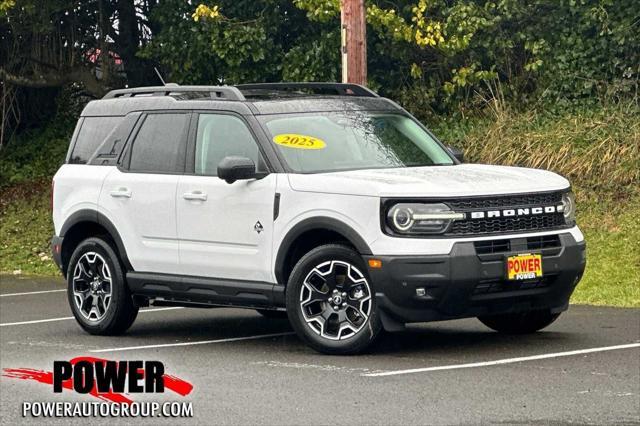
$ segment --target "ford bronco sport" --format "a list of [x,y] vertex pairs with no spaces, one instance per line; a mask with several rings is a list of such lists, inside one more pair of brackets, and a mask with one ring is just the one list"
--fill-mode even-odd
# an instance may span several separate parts
[[139,307],[151,305],[200,307],[229,306],[255,309],[267,317],[287,317],[300,338],[318,351],[336,354],[357,353],[371,344],[382,329],[399,331],[406,323],[476,317],[491,329],[507,333],[532,333],[549,325],[564,311],[585,267],[585,241],[575,222],[575,204],[568,180],[551,172],[532,169],[461,163],[462,154],[441,144],[433,134],[397,104],[359,85],[324,83],[283,83],[230,86],[167,86],[116,90],[86,106],[77,124],[65,163],[54,176],[53,209],[55,232],[52,242],[53,256],[68,281],[68,299],[75,318],[91,334],[122,334],[135,320]]

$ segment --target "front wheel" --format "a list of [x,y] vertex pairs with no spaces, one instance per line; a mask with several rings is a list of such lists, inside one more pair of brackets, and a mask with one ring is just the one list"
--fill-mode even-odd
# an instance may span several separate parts
[[291,324],[300,338],[317,351],[329,354],[352,354],[364,351],[376,338],[382,328],[376,307],[375,293],[363,261],[359,254],[352,249],[343,245],[331,244],[315,248],[301,258],[294,268],[289,279],[286,293],[287,311]]
[[124,333],[133,323],[138,312],[125,281],[123,269],[119,258],[112,246],[105,240],[101,238],[88,238],[80,243],[72,254],[67,273],[68,287],[68,298],[71,309],[76,319],[83,329],[91,334],[102,335],[112,335]]
[[534,311],[522,313],[487,316],[477,317],[481,322],[488,327],[496,331],[507,334],[528,334],[536,332],[548,326],[556,320],[560,315],[560,313],[552,313],[548,310]]

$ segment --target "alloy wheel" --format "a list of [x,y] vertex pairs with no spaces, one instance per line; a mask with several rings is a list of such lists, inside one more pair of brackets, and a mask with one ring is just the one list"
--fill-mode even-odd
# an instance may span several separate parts
[[73,295],[76,307],[83,317],[90,321],[99,321],[103,319],[106,314],[111,302],[112,294],[112,290],[111,273],[105,259],[99,254],[95,252],[87,252],[82,255],[76,264],[74,271],[72,286]]
[[332,260],[320,264],[313,268],[306,277],[300,291],[299,300],[304,319],[311,330],[323,337],[332,340],[343,340],[354,336],[366,325],[369,318],[372,305],[370,285],[364,275],[354,266],[344,261]]

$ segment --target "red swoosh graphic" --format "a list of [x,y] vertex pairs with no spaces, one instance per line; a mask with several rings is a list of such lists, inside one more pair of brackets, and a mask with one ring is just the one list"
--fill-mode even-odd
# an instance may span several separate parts
[[[13,369],[9,368],[5,368],[2,375],[6,377],[27,380],[31,380],[45,384],[53,385],[53,373],[48,371],[38,370],[26,368]],[[186,396],[192,391],[193,385],[175,376],[164,374],[163,376],[165,388],[170,390],[182,396]],[[103,393],[98,392],[94,381],[94,386],[89,394],[101,400],[110,402],[132,404],[132,400],[120,393],[109,392]],[[85,361],[92,363],[103,363],[108,360],[105,359],[90,357],[76,357],[69,361],[74,365],[78,362]],[[71,378],[62,382],[62,388],[73,391],[73,384]],[[144,374],[144,370],[139,371]]]

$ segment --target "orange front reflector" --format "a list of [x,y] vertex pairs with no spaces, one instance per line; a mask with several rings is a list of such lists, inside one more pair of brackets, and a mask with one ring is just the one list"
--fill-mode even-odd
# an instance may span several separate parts
[[378,269],[382,267],[382,261],[377,259],[369,259],[368,262],[369,267],[372,268]]

